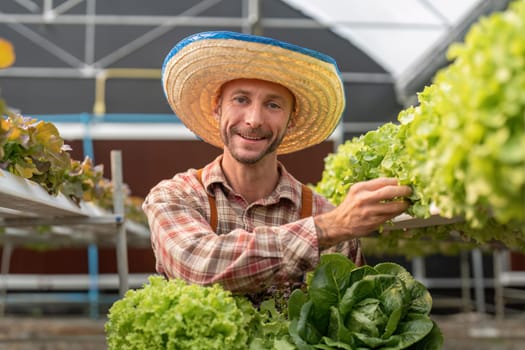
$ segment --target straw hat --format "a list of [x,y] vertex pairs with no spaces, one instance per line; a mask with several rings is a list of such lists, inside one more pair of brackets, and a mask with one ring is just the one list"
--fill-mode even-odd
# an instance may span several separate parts
[[223,145],[220,137],[218,120],[214,116],[213,111],[221,86],[228,81],[241,78],[264,80],[280,84],[288,88],[295,97],[296,108],[295,126],[288,130],[277,152],[283,154],[300,150],[319,143],[326,139],[336,128],[345,106],[345,98],[343,85],[335,59],[318,52],[269,38],[232,32],[216,31],[195,34],[180,41],[169,53],[165,59],[162,69],[162,79],[164,92],[168,102],[176,115],[194,133],[205,141],[222,149]]

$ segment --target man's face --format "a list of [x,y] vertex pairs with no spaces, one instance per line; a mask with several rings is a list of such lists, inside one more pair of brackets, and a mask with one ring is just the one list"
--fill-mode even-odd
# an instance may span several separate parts
[[220,122],[220,131],[222,140],[226,148],[238,162],[248,164],[254,164],[268,154],[276,151],[285,135],[291,116],[294,104],[294,98],[291,92],[281,85],[262,80],[250,79],[237,79],[223,85],[217,108],[215,112]]

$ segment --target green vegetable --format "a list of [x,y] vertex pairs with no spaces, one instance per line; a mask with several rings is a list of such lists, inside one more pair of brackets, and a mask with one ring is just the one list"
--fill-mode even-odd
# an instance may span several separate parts
[[12,173],[31,180],[41,185],[51,194],[57,194],[61,183],[64,181],[65,175],[70,163],[69,147],[64,142],[55,126],[51,123],[24,117],[15,114],[11,114],[6,118],[1,119],[2,138],[0,142],[2,146],[0,161],[2,167]]
[[187,283],[180,279],[167,280],[159,276],[149,276],[149,282],[143,288],[128,291],[123,298],[115,302],[110,309],[105,327],[108,350],[140,349],[155,350],[177,349],[208,350],[214,349],[285,350],[294,349],[288,334],[288,322],[282,314],[277,311],[272,300],[264,301],[259,310],[255,309],[247,299],[241,296],[234,296],[219,285],[203,286]]
[[508,10],[485,17],[472,26],[463,42],[452,45],[447,53],[452,63],[438,72],[431,85],[418,94],[419,105],[410,107],[400,112],[398,116],[399,124],[388,123],[359,137],[348,141],[326,158],[323,176],[315,189],[335,204],[339,204],[354,183],[382,176],[396,177],[401,184],[409,185],[414,189],[408,213],[414,217],[428,218],[431,205],[435,205],[444,217],[462,217],[463,223],[437,228],[433,227],[380,236],[390,248],[399,247],[399,239],[443,238],[443,233],[456,232],[460,242],[467,241],[481,244],[499,241],[513,249],[525,251],[525,0],[511,2]]
[[441,349],[443,339],[438,327],[429,317],[432,304],[431,296],[425,287],[417,281],[401,266],[394,263],[382,263],[373,267],[369,266],[356,267],[347,257],[339,254],[329,254],[321,256],[321,262],[314,272],[306,294],[300,290],[293,291],[289,301],[290,334],[299,350],[322,349],[391,349]]
[[243,310],[252,317],[251,323],[248,325],[248,329],[250,337],[248,350],[267,350],[271,349],[278,350],[292,350],[296,349],[289,335],[288,329],[289,323],[284,313],[279,312],[276,307],[276,299],[269,299],[262,302],[258,310],[245,303]]
[[[91,202],[106,210],[113,211],[113,186],[110,180],[103,177],[104,172],[103,165],[94,165],[88,156],[82,161],[72,159],[69,152],[71,149],[69,145],[65,144],[56,127],[53,123],[38,120],[13,113],[6,109],[4,102],[0,99],[0,113],[4,114],[0,120],[0,168],[21,177],[32,181],[40,185],[51,195],[63,194],[77,204],[82,201]],[[137,197],[130,197],[131,190],[125,185],[126,198],[125,203],[126,217],[147,226],[147,220],[141,208],[142,200]]]
[[490,218],[501,224],[519,223],[525,229],[525,131],[525,1],[512,2],[507,11],[495,13],[482,19],[469,30],[463,43],[454,44],[449,48],[448,56],[453,62],[437,74],[432,85],[426,88],[419,96],[420,106],[400,113],[399,119],[406,130],[406,152],[413,160],[409,170],[421,181],[419,187],[422,197],[431,199],[445,216],[462,215],[472,228],[482,228]]
[[108,349],[122,350],[127,349],[195,349],[245,349],[248,341],[248,333],[245,326],[250,320],[249,314],[242,311],[231,294],[218,286],[205,287],[188,284],[181,280],[172,280],[168,281],[159,276],[151,276],[148,283],[141,289],[128,291],[124,297],[113,304],[109,311],[108,320],[105,326],[107,338]]

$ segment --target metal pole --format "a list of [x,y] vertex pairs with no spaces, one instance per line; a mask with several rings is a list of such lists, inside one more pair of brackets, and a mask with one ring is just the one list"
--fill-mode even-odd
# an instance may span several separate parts
[[263,35],[263,28],[261,22],[261,10],[262,2],[258,0],[243,0],[243,17],[245,18],[242,30],[243,32],[248,34]]
[[503,270],[503,254],[500,249],[496,249],[493,253],[493,258],[494,280],[494,288],[495,310],[495,315],[497,320],[499,321],[503,320],[504,315],[504,311],[503,286],[501,279],[501,273]]
[[12,255],[13,247],[13,243],[6,237],[3,247],[2,251],[2,255],[0,271],[2,280],[2,283],[0,287],[0,316],[4,315],[6,304],[7,306],[7,297],[8,281],[7,281],[10,265],[10,260]]
[[467,251],[462,250],[460,253],[460,263],[461,285],[461,290],[463,310],[465,312],[471,312],[471,291],[470,268],[468,255]]
[[[99,268],[98,259],[99,261],[98,247],[94,242],[88,245],[87,253],[88,255],[88,263],[89,283],[88,298],[90,306],[90,317],[95,319],[99,317],[99,312],[98,308],[100,299],[99,286]],[[84,156],[90,158],[94,163],[94,154],[93,141],[90,132],[91,117],[86,113],[81,115],[81,119],[84,127],[83,144]]]
[[120,150],[111,150],[111,167],[113,190],[113,199],[114,213],[116,218],[117,228],[116,252],[117,256],[117,266],[119,278],[119,293],[122,298],[129,288],[128,275],[127,237],[126,236],[125,222],[124,199],[124,194],[122,170],[122,158]]
[[485,287],[484,282],[483,266],[482,259],[482,255],[480,249],[473,249],[472,252],[473,268],[474,282],[475,294],[476,308],[479,313],[486,313],[486,309],[484,287]]
[[426,277],[426,269],[424,257],[414,257],[412,261],[413,275],[415,279],[424,284],[427,284]]

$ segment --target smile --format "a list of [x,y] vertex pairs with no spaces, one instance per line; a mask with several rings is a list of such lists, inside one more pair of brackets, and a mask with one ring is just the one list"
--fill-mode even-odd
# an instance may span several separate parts
[[249,140],[253,140],[255,141],[264,139],[264,137],[256,136],[242,135],[238,135],[245,139]]

